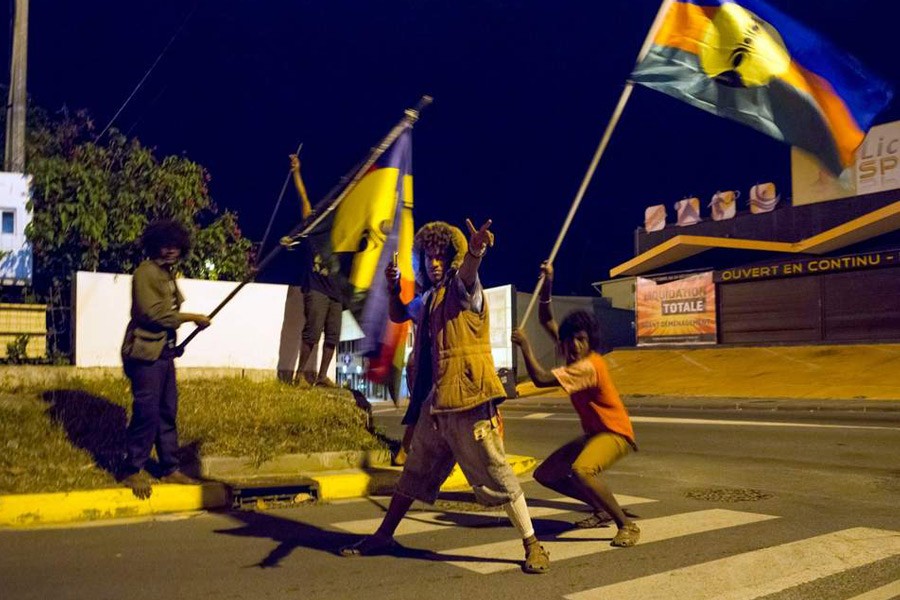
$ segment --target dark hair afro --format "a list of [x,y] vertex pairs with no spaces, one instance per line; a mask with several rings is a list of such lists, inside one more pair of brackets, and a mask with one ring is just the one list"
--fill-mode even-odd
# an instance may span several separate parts
[[145,252],[151,259],[159,257],[163,247],[176,247],[180,249],[182,257],[186,256],[191,248],[191,237],[189,231],[179,222],[167,219],[154,221],[146,227],[141,238],[141,242]]
[[587,333],[589,339],[590,347],[596,351],[600,350],[601,341],[599,325],[594,315],[587,311],[579,310],[567,315],[562,321],[559,326],[558,334],[561,342],[565,340],[572,339],[578,332],[583,331]]
[[428,281],[424,271],[424,255],[443,256],[446,262],[448,270],[457,270],[461,265],[468,247],[467,240],[460,229],[442,221],[428,222],[420,228],[415,236],[413,253],[416,263],[416,277],[420,285]]

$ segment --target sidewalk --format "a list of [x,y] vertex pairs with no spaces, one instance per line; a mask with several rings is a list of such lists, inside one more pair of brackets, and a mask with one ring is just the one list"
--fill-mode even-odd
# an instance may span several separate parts
[[[604,356],[617,388],[630,408],[797,410],[900,411],[900,344],[879,345],[805,346],[727,348],[719,347],[684,349],[623,349]],[[560,388],[536,389],[529,381],[518,385],[519,398],[509,404],[550,405],[566,398]]]
[[[883,413],[896,414],[900,419],[900,400],[823,399],[787,398],[752,398],[648,395],[631,396],[623,395],[623,400],[629,410],[654,409],[688,410],[749,411],[819,412]],[[568,396],[559,388],[553,388],[548,391],[538,391],[526,390],[526,394],[506,402],[503,407],[508,410],[569,407],[570,403]]]

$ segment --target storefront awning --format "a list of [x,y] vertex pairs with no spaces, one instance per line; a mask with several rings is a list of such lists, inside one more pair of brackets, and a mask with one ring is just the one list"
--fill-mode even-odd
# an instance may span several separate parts
[[798,242],[782,242],[706,236],[678,235],[617,266],[610,270],[610,277],[638,275],[650,272],[712,249],[753,250],[789,254],[824,254],[900,229],[900,201],[888,205]]

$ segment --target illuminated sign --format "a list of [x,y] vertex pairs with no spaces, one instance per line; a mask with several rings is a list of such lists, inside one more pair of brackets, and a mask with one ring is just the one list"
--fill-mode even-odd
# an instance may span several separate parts
[[819,257],[768,265],[740,267],[714,272],[714,280],[721,283],[819,274],[831,272],[847,271],[889,267],[900,265],[900,251],[891,251],[877,252],[837,257]]
[[716,343],[716,314],[715,291],[712,273],[706,272],[668,281],[637,277],[635,289],[637,345],[694,344]]

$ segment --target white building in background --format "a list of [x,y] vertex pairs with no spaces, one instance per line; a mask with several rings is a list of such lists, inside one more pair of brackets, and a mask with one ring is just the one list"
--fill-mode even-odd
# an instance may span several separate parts
[[33,268],[32,251],[25,234],[26,226],[31,222],[31,212],[26,208],[30,195],[31,176],[20,173],[0,172],[0,285],[27,285],[31,283]]

